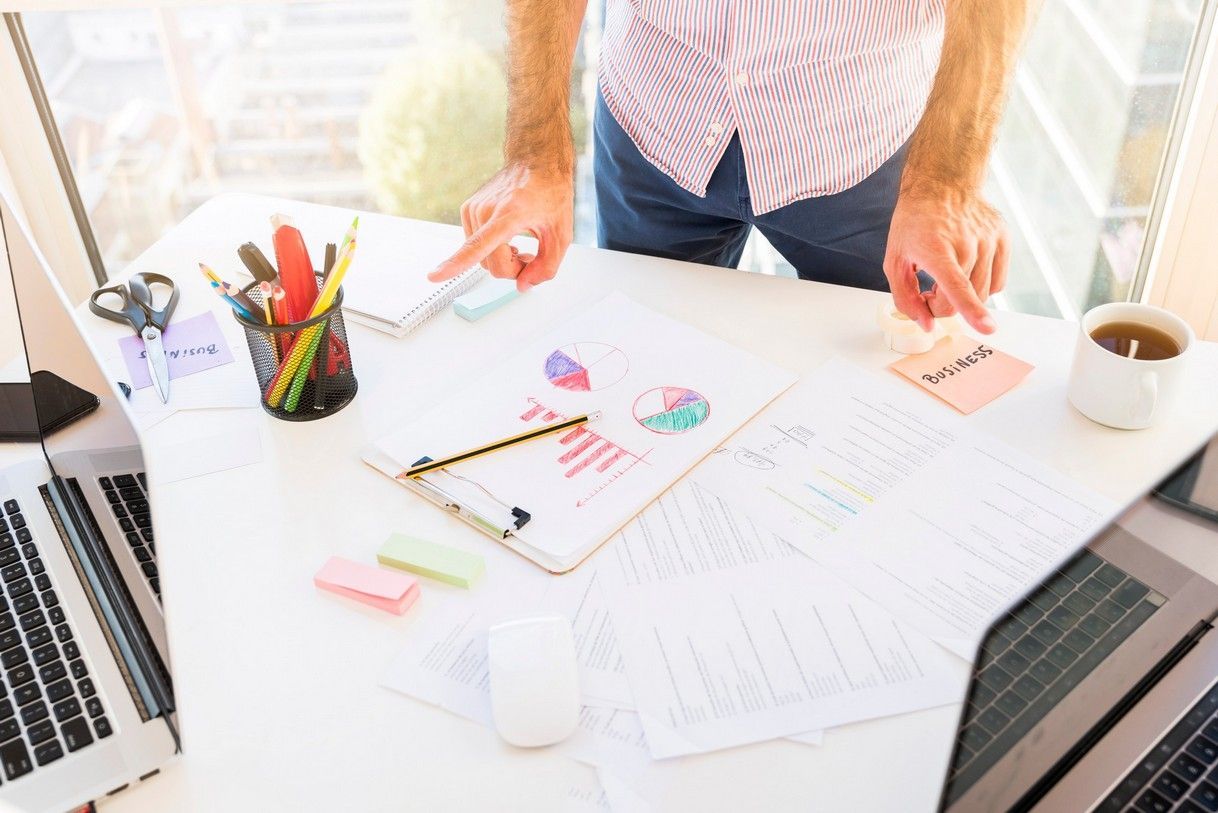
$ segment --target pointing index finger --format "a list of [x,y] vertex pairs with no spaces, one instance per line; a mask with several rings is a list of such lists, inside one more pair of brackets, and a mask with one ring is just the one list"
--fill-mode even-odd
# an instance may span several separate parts
[[433,282],[441,282],[459,275],[474,265],[480,263],[500,246],[508,241],[517,231],[516,224],[508,218],[493,218],[468,237],[459,250],[428,274],[428,279]]

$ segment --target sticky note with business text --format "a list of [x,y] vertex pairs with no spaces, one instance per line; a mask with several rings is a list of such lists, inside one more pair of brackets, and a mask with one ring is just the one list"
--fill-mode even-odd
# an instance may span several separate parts
[[928,352],[904,357],[888,367],[912,381],[964,414],[969,414],[994,400],[1014,387],[1027,376],[1034,366],[965,334],[953,334],[942,339]]

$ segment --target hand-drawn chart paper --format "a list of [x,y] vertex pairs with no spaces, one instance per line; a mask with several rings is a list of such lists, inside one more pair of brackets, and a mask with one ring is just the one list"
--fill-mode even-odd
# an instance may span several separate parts
[[530,343],[457,396],[375,446],[404,469],[423,456],[438,457],[584,413],[602,412],[598,421],[457,465],[450,472],[471,480],[510,506],[518,506],[531,513],[533,519],[514,535],[522,552],[557,570],[570,569],[794,381],[795,376],[726,343],[613,294],[584,313]]

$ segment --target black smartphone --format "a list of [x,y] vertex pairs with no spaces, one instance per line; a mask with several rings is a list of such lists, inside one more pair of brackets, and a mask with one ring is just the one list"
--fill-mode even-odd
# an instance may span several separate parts
[[100,403],[97,396],[48,371],[32,372],[30,382],[0,383],[0,442],[37,442],[40,437],[38,414],[35,405],[35,392],[43,411],[41,426],[41,435],[49,435],[97,409]]
[[1218,438],[1208,444],[1204,449],[1183,465],[1158,487],[1154,492],[1157,497],[1178,507],[1214,522],[1218,522]]

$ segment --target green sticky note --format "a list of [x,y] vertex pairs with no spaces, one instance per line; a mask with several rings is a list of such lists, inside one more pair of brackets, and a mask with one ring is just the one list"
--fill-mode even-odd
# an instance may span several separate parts
[[377,553],[377,559],[380,564],[401,569],[468,589],[486,567],[481,556],[401,534],[392,534]]

